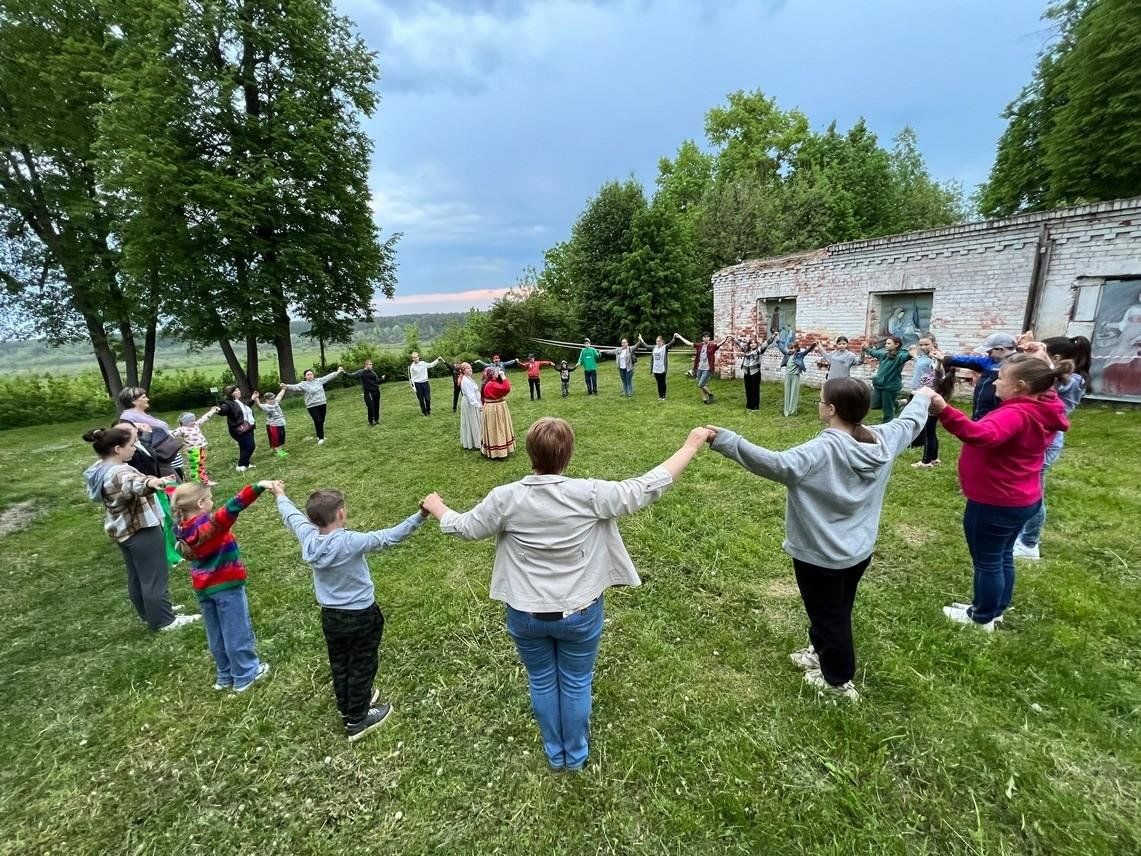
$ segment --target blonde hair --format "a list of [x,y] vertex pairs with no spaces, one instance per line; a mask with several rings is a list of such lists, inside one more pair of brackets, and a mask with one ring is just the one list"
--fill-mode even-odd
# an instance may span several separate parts
[[211,495],[211,490],[209,486],[196,482],[188,482],[180,485],[174,490],[171,500],[172,514],[179,523],[195,515],[198,503],[203,499]]

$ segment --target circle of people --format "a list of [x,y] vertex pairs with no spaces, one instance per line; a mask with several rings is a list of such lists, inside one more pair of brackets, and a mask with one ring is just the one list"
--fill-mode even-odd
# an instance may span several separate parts
[[[150,401],[142,388],[124,389],[120,421],[84,434],[98,458],[84,473],[90,499],[104,506],[106,532],[120,547],[126,568],[128,596],[140,619],[153,631],[171,631],[202,621],[215,666],[214,690],[244,693],[271,670],[258,656],[246,596],[247,569],[232,531],[240,513],[268,490],[311,570],[337,707],[348,741],[356,741],[385,722],[393,709],[374,685],[384,622],[365,557],[400,544],[434,516],[443,532],[465,540],[496,539],[489,597],[505,604],[506,629],[527,672],[531,701],[548,764],[555,771],[580,771],[588,758],[593,674],[601,636],[606,588],[641,585],[616,521],[660,499],[704,447],[787,489],[784,549],[790,556],[808,621],[808,645],[788,655],[820,696],[859,700],[851,616],[858,584],[871,563],[892,462],[909,447],[922,446],[921,469],[938,465],[938,425],[963,442],[957,474],[966,501],[962,527],[973,566],[973,597],[942,607],[949,621],[990,633],[1002,622],[1014,596],[1014,558],[1039,559],[1046,475],[1061,453],[1069,416],[1089,383],[1090,343],[1084,337],[1044,339],[995,332],[970,354],[943,355],[929,333],[908,351],[895,338],[855,353],[841,337],[832,351],[805,341],[730,337],[740,349],[748,408],[759,407],[760,356],[775,341],[784,356],[785,412],[795,411],[805,359],[815,352],[829,371],[816,405],[823,432],[786,451],[764,449],[725,427],[697,426],[670,457],[643,474],[619,481],[566,476],[576,437],[568,421],[547,415],[531,425],[524,438],[532,474],[496,488],[466,513],[450,509],[436,492],[421,499],[415,512],[392,528],[365,532],[348,530],[346,498],[338,489],[313,490],[300,511],[279,481],[256,481],[215,508],[201,423],[222,414],[239,449],[238,472],[250,467],[255,416],[236,388],[226,388],[223,402],[199,418],[184,413],[176,430],[148,413]],[[529,355],[526,360],[488,360],[477,389],[470,363],[446,364],[454,379],[453,411],[461,400],[461,444],[498,461],[515,450],[505,369],[517,363],[526,370],[532,399],[541,398],[540,370],[555,364]],[[677,335],[648,347],[660,399],[666,398],[667,352],[676,340],[694,349],[692,375],[706,405],[715,400],[707,388],[720,343],[705,334],[697,344]],[[582,368],[588,394],[597,395],[597,362],[604,353],[617,359],[625,396],[632,395],[636,353],[625,338],[617,349],[596,350],[587,339],[574,366],[559,363],[561,393],[568,396],[570,372]],[[324,440],[325,385],[343,370],[280,387],[303,394],[321,444]],[[199,612],[188,614],[169,599],[169,568],[186,558]],[[278,395],[250,401],[267,414],[271,448],[284,456],[285,428]],[[408,377],[425,417],[431,413],[430,364],[413,353]],[[956,368],[977,371],[970,416],[948,403]],[[368,361],[355,375],[362,383],[370,426],[379,423],[379,378]],[[896,417],[902,366],[915,361],[911,395]],[[880,364],[871,385],[848,375],[866,357]],[[883,425],[864,424],[873,407],[883,409]]]

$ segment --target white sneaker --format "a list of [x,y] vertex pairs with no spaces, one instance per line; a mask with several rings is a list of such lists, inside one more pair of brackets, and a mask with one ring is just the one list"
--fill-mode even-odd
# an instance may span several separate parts
[[247,683],[241,687],[234,685],[234,693],[243,693],[251,687],[255,682],[264,677],[270,672],[270,668],[269,664],[263,661],[259,665],[258,669],[252,679]]
[[813,646],[811,644],[806,648],[797,650],[789,655],[789,659],[797,666],[806,670],[819,670],[820,666],[818,656]]
[[1040,552],[1039,545],[1029,546],[1023,543],[1020,538],[1015,543],[1013,550],[1013,556],[1015,559],[1040,560]]
[[[953,602],[950,607],[965,610],[972,606],[969,603]],[[1005,617],[1001,614],[992,619],[995,624],[1002,623]]]
[[175,616],[173,620],[168,624],[160,628],[160,631],[172,631],[201,620],[201,614],[180,614]]
[[182,604],[172,604],[172,611],[176,614],[180,614],[185,612],[185,606]]
[[859,701],[860,695],[851,681],[839,686],[834,686],[828,683],[819,669],[813,669],[805,672],[805,682],[817,689],[818,694],[843,697],[855,702]]
[[319,446],[324,445],[326,439],[322,438],[317,440],[317,445]]
[[973,625],[988,633],[993,633],[995,629],[995,620],[982,624],[974,621],[968,614],[968,607],[952,604],[953,605],[943,607],[943,614],[955,623]]
[[236,468],[235,468],[238,473],[242,473],[246,472],[247,468],[248,467],[242,466],[236,466]]

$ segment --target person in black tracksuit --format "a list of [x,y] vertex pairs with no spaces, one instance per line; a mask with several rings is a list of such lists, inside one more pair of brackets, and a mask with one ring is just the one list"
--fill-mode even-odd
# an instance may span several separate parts
[[361,381],[364,399],[366,406],[368,423],[371,427],[379,424],[380,414],[380,387],[381,377],[373,370],[373,363],[372,359],[367,359],[362,369],[346,374]]
[[461,393],[461,383],[463,375],[462,367],[462,361],[451,363],[441,358],[441,363],[452,373],[453,387],[453,394],[452,413],[456,412]]

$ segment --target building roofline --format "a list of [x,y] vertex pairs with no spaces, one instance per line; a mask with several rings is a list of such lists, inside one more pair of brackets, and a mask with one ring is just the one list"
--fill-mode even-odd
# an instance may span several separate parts
[[988,220],[971,221],[967,223],[833,244],[815,249],[780,256],[743,260],[715,271],[713,277],[738,268],[762,269],[788,266],[816,255],[840,255],[880,247],[888,247],[944,237],[968,235],[981,232],[1123,211],[1135,211],[1141,216],[1141,196],[1036,212],[1032,212]]

